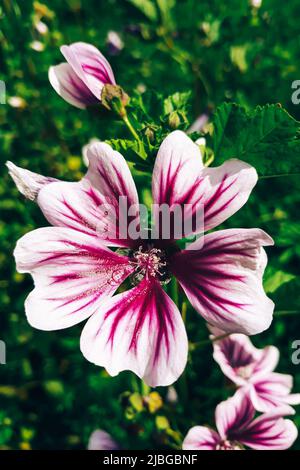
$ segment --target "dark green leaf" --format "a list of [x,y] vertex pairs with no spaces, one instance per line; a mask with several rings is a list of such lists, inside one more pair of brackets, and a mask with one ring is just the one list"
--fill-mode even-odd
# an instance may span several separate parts
[[230,103],[225,103],[218,108],[214,118],[213,147],[216,162],[221,163],[230,158],[238,158],[252,164],[257,170],[260,176],[267,177],[300,173],[300,146],[299,123],[293,118],[279,105],[267,105],[263,107],[258,107],[252,112],[248,112],[241,106]]

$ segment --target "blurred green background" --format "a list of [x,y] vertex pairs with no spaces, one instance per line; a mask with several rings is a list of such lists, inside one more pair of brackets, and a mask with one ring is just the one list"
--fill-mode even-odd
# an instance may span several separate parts
[[[7,365],[0,365],[0,449],[68,449],[85,448],[90,434],[97,427],[111,433],[123,448],[166,448],[179,445],[181,438],[193,424],[213,423],[214,409],[218,402],[233,393],[211,356],[211,344],[204,344],[192,350],[185,376],[174,385],[179,402],[172,402],[173,389],[156,389],[156,395],[145,389],[131,373],[125,372],[112,379],[103,370],[87,362],[79,351],[80,326],[57,332],[43,332],[32,329],[27,323],[24,312],[24,300],[33,286],[30,276],[16,273],[12,252],[18,238],[34,228],[47,225],[36,205],[21,196],[8,176],[4,163],[8,160],[39,173],[68,180],[78,180],[83,175],[82,146],[94,137],[101,139],[128,136],[122,124],[93,110],[81,111],[65,103],[52,89],[47,76],[49,66],[63,61],[58,47],[76,41],[87,41],[98,47],[111,62],[118,83],[130,94],[136,89],[144,93],[153,88],[166,96],[177,91],[191,91],[190,122],[203,113],[210,116],[222,101],[234,101],[248,108],[267,103],[280,103],[296,118],[300,119],[300,107],[291,103],[291,83],[300,77],[299,1],[262,0],[261,5],[246,0],[210,1],[138,0],[75,0],[35,2],[0,0],[0,79],[6,83],[6,104],[0,104],[0,337],[7,345]],[[261,227],[273,236],[277,245],[268,251],[270,262],[266,273],[265,288],[277,304],[274,321],[270,330],[252,339],[257,346],[273,344],[280,348],[281,356],[278,371],[295,376],[295,391],[300,391],[300,365],[293,365],[291,343],[300,337],[300,283],[297,276],[300,256],[299,233],[300,184],[298,176],[260,180],[247,205],[226,223],[224,227]],[[187,328],[190,340],[193,344],[208,338],[204,322],[191,308],[188,312]],[[109,31],[118,32],[124,47],[116,55],[107,39]],[[296,414],[295,422],[300,427],[300,415]],[[300,449],[300,440],[293,447]]]

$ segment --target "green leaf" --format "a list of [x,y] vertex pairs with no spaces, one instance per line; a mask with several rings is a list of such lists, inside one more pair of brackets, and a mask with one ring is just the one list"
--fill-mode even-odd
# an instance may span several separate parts
[[125,156],[127,160],[134,163],[147,158],[147,154],[146,154],[143,146],[141,142],[131,140],[123,139],[112,139],[104,141],[112,146],[115,150],[119,152],[124,156]]
[[300,307],[299,309],[300,301],[300,281],[296,276],[295,278],[284,284],[277,289],[274,294],[271,295],[272,299],[275,303],[276,307],[275,311],[280,311],[284,312],[288,311],[293,312],[300,312]]
[[202,24],[202,28],[204,32],[206,35],[207,42],[207,46],[210,46],[218,41],[220,36],[220,31],[222,22],[218,19],[212,18],[211,19],[210,21],[204,21]]
[[59,396],[63,394],[64,392],[64,387],[63,383],[57,380],[49,380],[44,383],[44,387],[47,392],[51,395],[55,396]]
[[216,162],[221,163],[230,158],[237,158],[247,162],[256,168],[260,176],[269,177],[300,173],[300,145],[299,122],[293,118],[279,105],[267,105],[263,107],[257,107],[253,112],[248,112],[241,106],[231,103],[226,103],[217,108],[213,123],[213,149]]
[[247,45],[243,45],[239,46],[231,46],[230,51],[230,55],[232,63],[242,72],[246,72],[248,68],[248,64],[246,59],[247,49]]
[[169,114],[177,110],[185,111],[189,105],[189,101],[191,96],[191,92],[189,91],[187,92],[177,92],[172,95],[171,95],[164,99],[163,103],[163,107],[165,115]]
[[156,22],[158,18],[158,13],[155,4],[150,0],[127,0],[132,4],[138,9],[149,19],[154,22]]
[[157,2],[158,7],[160,11],[162,21],[163,25],[167,27],[169,30],[173,28],[174,25],[171,11],[174,7],[176,3],[175,0],[156,0]]
[[167,430],[170,426],[168,419],[164,416],[157,416],[155,419],[157,429],[161,431],[163,430]]
[[298,245],[299,241],[300,226],[300,222],[296,221],[292,221],[290,220],[288,221],[284,221],[280,224],[279,231],[279,232],[276,237],[276,245],[279,246],[284,247],[291,246],[295,247]]
[[264,288],[267,294],[268,293],[272,293],[274,292],[284,284],[296,278],[297,277],[293,274],[289,273],[279,270],[279,271],[274,269],[268,268],[268,270],[266,274],[266,280],[264,283]]

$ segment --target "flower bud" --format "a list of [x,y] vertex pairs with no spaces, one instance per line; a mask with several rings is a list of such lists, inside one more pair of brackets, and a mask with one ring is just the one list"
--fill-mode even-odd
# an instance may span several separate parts
[[77,42],[67,46],[65,45],[61,47],[61,51],[67,61],[56,66],[49,67],[49,79],[52,86],[59,95],[69,103],[79,108],[85,108],[88,106],[96,104],[101,100],[101,93],[104,86],[108,84],[115,85],[115,78],[110,64],[97,48],[89,44],[81,42]]
[[178,112],[174,111],[169,115],[169,125],[172,129],[176,129],[180,126],[181,120],[179,115]]
[[150,142],[154,142],[155,136],[155,128],[154,130],[153,126],[147,126],[144,130],[145,137],[146,136],[149,140]]

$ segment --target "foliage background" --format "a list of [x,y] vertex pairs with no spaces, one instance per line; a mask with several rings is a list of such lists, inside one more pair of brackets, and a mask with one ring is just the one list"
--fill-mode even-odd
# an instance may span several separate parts
[[[94,111],[82,111],[70,106],[58,97],[48,82],[47,73],[49,66],[63,61],[58,46],[80,40],[95,44],[110,60],[118,82],[131,94],[135,89],[144,90],[155,89],[165,96],[178,91],[192,91],[188,116],[191,123],[200,113],[210,114],[223,101],[235,101],[248,109],[267,103],[280,103],[296,118],[300,118],[300,107],[291,103],[291,82],[300,78],[299,1],[290,0],[283,6],[280,0],[263,0],[260,8],[255,8],[247,0],[201,0],[176,1],[172,0],[56,0],[39,2],[1,0],[0,5],[0,79],[6,82],[8,103],[0,105],[0,338],[7,344],[7,365],[0,365],[0,448],[29,449],[85,448],[90,434],[96,428],[106,429],[125,448],[164,448],[177,445],[190,427],[195,424],[212,423],[215,405],[233,392],[211,357],[212,345],[205,343],[192,350],[185,376],[174,385],[180,399],[177,404],[170,403],[167,389],[156,389],[162,399],[146,390],[130,372],[124,372],[114,379],[83,358],[78,347],[81,325],[72,329],[49,333],[33,330],[27,323],[24,313],[24,300],[33,286],[29,276],[16,273],[12,253],[16,241],[23,234],[46,223],[35,204],[22,198],[7,174],[4,162],[8,160],[37,172],[69,180],[78,180],[85,170],[81,154],[82,147],[92,137],[103,139],[128,136],[122,124]],[[300,200],[299,176],[260,179],[247,205],[224,225],[228,227],[262,227],[275,238],[276,247],[268,250],[270,261],[265,280],[266,289],[275,301],[277,311],[271,329],[252,339],[256,345],[275,344],[282,352],[278,371],[295,376],[295,391],[300,391],[300,368],[291,361],[291,344],[299,335],[300,282],[297,276],[300,256],[298,211]],[[197,343],[208,339],[204,321],[189,308],[187,326],[190,342]],[[106,37],[109,30],[117,31],[125,43],[120,55],[111,56]],[[49,28],[44,36],[34,26],[40,18]],[[14,107],[10,97],[22,98],[19,107]],[[294,420],[300,427],[300,414]],[[300,440],[293,447],[300,449]]]

